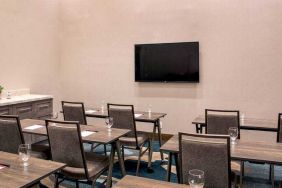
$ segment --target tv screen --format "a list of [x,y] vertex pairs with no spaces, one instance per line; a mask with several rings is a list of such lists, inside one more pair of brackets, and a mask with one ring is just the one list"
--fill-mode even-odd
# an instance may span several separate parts
[[199,42],[182,42],[180,43],[170,43],[148,44],[135,44],[135,81],[138,82],[199,82]]

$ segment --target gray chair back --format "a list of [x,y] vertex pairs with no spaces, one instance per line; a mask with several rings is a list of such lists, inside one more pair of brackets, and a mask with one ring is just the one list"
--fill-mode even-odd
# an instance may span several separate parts
[[135,119],[134,112],[134,106],[132,105],[114,104],[107,103],[108,112],[108,116],[113,118],[113,128],[126,129],[132,130],[131,131],[127,136],[136,138],[136,145],[138,146],[137,136]]
[[24,140],[21,128],[20,122],[18,116],[1,115],[0,118],[0,150],[3,151],[17,154],[18,152],[18,148],[20,144],[24,144]]
[[49,143],[51,151],[51,157],[53,161],[60,162],[67,164],[68,167],[79,168],[84,168],[86,177],[88,177],[88,173],[86,164],[85,160],[85,156],[83,148],[80,130],[80,126],[79,126],[78,122],[55,121],[51,120],[46,120],[46,124],[48,136]]
[[279,113],[278,116],[278,127],[277,138],[277,142],[282,142],[282,113]]
[[205,188],[224,188],[231,187],[231,183],[230,150],[230,139],[228,136],[210,135],[188,134],[184,133],[179,133],[180,168],[181,170],[180,177],[181,183],[188,184],[188,178],[189,170],[198,169],[204,171],[205,181]]
[[72,102],[62,101],[62,107],[64,119],[66,121],[78,121],[80,124],[87,125],[87,120],[86,120],[84,104],[81,102]]
[[206,109],[205,112],[206,132],[208,134],[228,135],[228,131],[230,127],[237,127],[238,129],[238,139],[240,139],[240,116],[239,111],[231,110],[216,110]]

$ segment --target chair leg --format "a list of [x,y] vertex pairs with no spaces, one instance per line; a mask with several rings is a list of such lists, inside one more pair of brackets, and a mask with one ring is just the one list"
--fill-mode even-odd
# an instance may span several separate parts
[[272,173],[271,175],[272,169],[272,165],[270,163],[269,168],[269,181],[273,180],[272,179]]
[[92,186],[90,187],[95,188],[96,188],[96,181],[92,181]]
[[272,187],[274,188],[274,166],[275,165],[271,164],[271,177]]
[[152,154],[152,141],[153,140],[149,139],[149,144],[148,148],[149,146],[148,151],[149,149],[148,158],[148,168],[150,169],[151,168]]
[[107,148],[105,143],[104,145],[104,153],[106,157],[107,155]]
[[124,162],[125,160],[125,155],[124,150],[124,146],[122,144],[122,156]]
[[178,183],[181,183],[181,185],[183,181],[182,178],[182,173],[180,169],[181,167],[179,165],[179,158],[177,153],[172,154],[174,155],[175,164],[177,176]]
[[241,165],[240,174],[240,188],[242,187],[243,181],[244,165],[244,161],[241,161]]
[[244,170],[245,170],[244,166],[245,162],[244,162],[240,165],[242,165],[241,171],[242,170],[241,172],[243,177],[244,175]]
[[59,176],[58,178],[58,174],[55,174],[55,177],[54,188],[58,188],[59,187],[58,184],[59,186],[58,180]]
[[140,175],[139,174],[139,171],[141,159],[142,151],[142,147],[140,147],[138,159],[137,167],[136,172],[136,176]]
[[91,151],[94,152],[95,147],[94,143],[91,143]]

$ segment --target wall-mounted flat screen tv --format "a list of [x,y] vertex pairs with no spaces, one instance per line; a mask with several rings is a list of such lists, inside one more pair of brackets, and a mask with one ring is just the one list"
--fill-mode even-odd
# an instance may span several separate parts
[[138,82],[199,82],[199,42],[180,42],[178,43],[169,43],[147,44],[135,44],[135,81]]

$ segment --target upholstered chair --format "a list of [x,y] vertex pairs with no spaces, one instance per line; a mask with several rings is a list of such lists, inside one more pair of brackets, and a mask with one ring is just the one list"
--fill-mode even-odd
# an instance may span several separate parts
[[179,146],[180,170],[180,179],[181,183],[188,184],[188,178],[189,170],[198,169],[204,171],[205,181],[205,188],[224,188],[231,187],[231,174],[230,151],[230,139],[228,136],[210,135],[188,134],[184,133],[179,133]]
[[[61,162],[67,164],[65,168],[61,170],[60,174],[64,176],[64,178],[68,179],[72,179],[76,181],[76,186],[79,187],[79,181],[84,180],[92,181],[93,188],[95,185],[95,183],[98,177],[108,170],[109,164],[109,160],[107,156],[99,155],[92,152],[88,153],[85,153],[83,147],[80,127],[78,122],[46,120],[46,124],[49,141],[50,146],[51,150],[51,156],[53,161]],[[56,175],[56,180],[55,187],[58,187],[58,175]]]
[[[128,149],[139,150],[137,167],[136,171],[136,175],[138,175],[140,166],[141,157],[148,151],[148,170],[151,170],[152,148],[152,142],[151,138],[147,135],[143,133],[137,132],[136,127],[134,112],[134,106],[132,105],[114,104],[107,104],[108,112],[109,117],[113,118],[113,128],[128,129],[132,131],[124,137],[120,137],[120,141],[122,148],[123,160],[124,158],[124,149],[126,148]],[[143,148],[146,143],[149,144],[147,148],[143,150]]]

